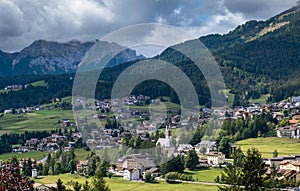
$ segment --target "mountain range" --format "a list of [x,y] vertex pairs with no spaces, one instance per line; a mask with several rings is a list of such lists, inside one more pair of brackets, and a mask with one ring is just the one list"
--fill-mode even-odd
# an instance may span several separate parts
[[[212,53],[220,68],[228,91],[234,96],[233,105],[248,105],[250,100],[257,99],[263,97],[269,101],[276,102],[291,96],[300,95],[300,6],[296,6],[264,21],[249,21],[226,34],[211,34],[194,40],[200,40]],[[19,97],[32,95],[30,105],[39,104],[52,98],[71,95],[72,89],[72,81],[68,80],[75,74],[61,74],[73,72],[77,69],[78,65],[85,54],[96,42],[88,42],[84,43],[73,41],[66,43],[50,42],[39,40],[17,53],[10,53],[0,52],[0,89],[10,84],[23,84],[45,79],[49,87],[38,87],[39,95],[34,88],[9,94],[0,94],[0,110],[12,107],[16,108],[30,104],[25,100],[21,105]],[[192,61],[177,51],[171,46],[154,58],[167,61],[176,65],[190,78],[198,94],[200,104],[210,104],[210,93],[205,79]],[[109,98],[112,85],[122,71],[134,64],[136,59],[143,59],[143,56],[137,56],[134,50],[126,49],[114,58],[106,69],[101,74],[96,94],[97,99]],[[147,81],[136,86],[132,93],[148,95],[152,97],[163,96],[170,96],[172,101],[179,102],[175,92],[165,84],[155,81]],[[107,48],[118,48],[116,43],[98,42],[99,50]],[[25,78],[19,77],[10,77],[16,75],[26,75],[29,74],[43,74],[47,76],[30,75]],[[180,46],[191,46],[191,40],[180,44]],[[15,101],[6,102],[7,99],[13,100],[14,95]],[[60,74],[55,76],[47,74]],[[10,104],[15,102],[15,106]]]
[[[18,75],[39,74],[59,74],[66,73],[75,72],[79,64],[88,50],[97,43],[100,46],[105,49],[108,49],[112,47],[121,46],[114,43],[110,43],[101,41],[91,42],[87,42],[71,41],[66,43],[52,42],[54,41],[37,40],[30,45],[19,52],[12,53],[8,53],[0,51],[0,76],[14,76]],[[138,59],[143,59],[144,57],[140,55],[138,56],[134,50],[130,49],[126,49],[113,58],[108,64],[109,67],[122,63]]]

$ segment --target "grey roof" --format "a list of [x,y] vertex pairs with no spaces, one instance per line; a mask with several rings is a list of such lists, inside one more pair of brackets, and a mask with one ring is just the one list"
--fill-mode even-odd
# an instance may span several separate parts
[[138,163],[144,167],[145,168],[149,168],[157,166],[152,162],[152,161],[145,158],[141,158],[134,155],[135,156],[133,156],[137,163]]
[[202,140],[204,141],[202,141],[195,146],[209,147],[214,146],[216,145],[216,141]]
[[129,157],[135,158],[134,159],[134,160],[146,169],[153,167],[155,167],[158,165],[155,165],[151,159],[153,159],[153,156],[152,156],[148,154],[143,155],[141,154],[133,154],[131,155],[123,156],[118,159],[118,162],[122,162]]
[[146,171],[147,172],[153,173],[156,172],[160,172],[160,169],[156,167],[152,167],[152,168]]

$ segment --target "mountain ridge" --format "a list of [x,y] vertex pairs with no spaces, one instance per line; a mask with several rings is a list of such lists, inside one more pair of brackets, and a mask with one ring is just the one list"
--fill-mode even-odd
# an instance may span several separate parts
[[[229,92],[234,95],[233,106],[248,105],[250,100],[257,99],[262,96],[267,97],[268,101],[275,102],[294,96],[300,95],[300,78],[299,74],[300,70],[300,8],[297,6],[268,19],[264,21],[249,21],[230,32],[224,35],[214,34],[199,38],[203,43],[210,50],[218,64],[223,75],[226,87]],[[174,50],[171,46],[154,58],[164,60],[175,65],[183,71],[191,80],[197,92],[200,104],[209,106],[210,98],[209,88],[200,70],[195,67],[195,64],[184,55]],[[136,63],[135,61],[125,62],[123,59],[124,63],[106,68],[101,74],[99,82],[98,90],[96,94],[98,99],[109,98],[112,85],[119,75],[128,67]],[[144,83],[139,84],[133,93],[147,95],[152,97],[167,96],[171,97],[171,100],[177,103],[178,99],[175,92],[165,84],[153,81],[149,81]],[[0,51],[0,74],[5,73],[5,66],[10,64],[12,60],[10,56]],[[64,87],[63,81],[56,80],[61,76],[55,76],[49,84],[53,84],[53,86],[60,86]],[[64,88],[64,95],[71,95],[71,83],[68,88]],[[189,42],[184,42],[180,45],[189,45]],[[51,97],[59,97],[56,93]],[[16,99],[23,96],[15,95]],[[16,94],[20,92],[12,92]],[[190,49],[194,47],[187,47]]]
[[[19,52],[9,53],[1,51],[0,54],[0,76],[14,76],[19,75],[42,74],[56,74],[69,73],[75,72],[79,64],[89,49],[97,43],[101,46],[109,47],[113,45],[106,42],[100,41],[92,42],[94,41],[82,42],[74,40],[67,42],[62,43],[54,41],[36,40],[31,44],[20,51]],[[113,66],[117,65],[121,63],[144,58],[143,56],[137,55],[135,50],[129,49],[127,48],[111,60],[108,66]]]

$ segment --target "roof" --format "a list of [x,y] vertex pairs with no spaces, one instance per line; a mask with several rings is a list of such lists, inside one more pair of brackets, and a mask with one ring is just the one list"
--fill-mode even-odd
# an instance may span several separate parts
[[202,140],[204,141],[202,141],[195,146],[204,146],[208,147],[215,146],[216,145],[216,141]]
[[285,160],[283,161],[282,161],[278,164],[282,165],[285,165],[289,163],[289,161]]
[[160,169],[156,167],[152,167],[152,168],[146,171],[147,172],[153,173],[158,172],[160,172]]
[[136,162],[142,166],[147,169],[150,168],[158,166],[152,162],[154,161],[150,160],[153,159],[153,158],[154,157],[148,154],[143,155],[141,154],[133,154],[131,155],[123,156],[117,160],[119,161],[117,162],[122,162],[128,158],[133,158]]
[[294,166],[300,166],[300,161],[298,160],[294,161],[291,161],[291,164]]
[[297,124],[298,122],[298,120],[293,119],[288,121],[290,122],[288,123],[293,124]]
[[293,177],[296,176],[297,172],[294,170],[284,169],[280,169],[279,172],[281,174],[286,178],[288,179]]
[[156,144],[158,144],[159,143],[161,147],[171,147],[172,145],[172,143],[170,139],[164,138],[159,138]]
[[285,160],[283,161],[282,162],[281,160],[280,165],[284,165],[291,164],[291,165],[300,167],[300,160],[293,160],[291,161]]
[[293,119],[298,120],[300,119],[300,114],[297,114],[293,116]]
[[88,160],[79,160],[78,163],[80,165],[87,165],[88,164]]
[[149,168],[157,166],[151,161],[147,159],[143,158],[139,158],[134,156],[134,158],[136,161],[138,163],[144,167],[145,168]]
[[206,155],[209,156],[220,156],[225,155],[221,152],[210,152]]

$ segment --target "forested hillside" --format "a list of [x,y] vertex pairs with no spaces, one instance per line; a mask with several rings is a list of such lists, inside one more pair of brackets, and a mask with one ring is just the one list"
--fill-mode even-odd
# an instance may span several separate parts
[[[297,6],[265,21],[250,21],[238,27],[234,30],[224,35],[214,34],[199,38],[210,50],[218,63],[224,78],[225,84],[235,96],[233,105],[247,105],[249,100],[258,98],[263,95],[269,95],[268,101],[278,101],[294,95],[300,95],[300,79],[299,75],[300,69],[300,7]],[[3,89],[6,85],[19,84],[23,85],[44,79],[48,86],[40,87],[29,86],[21,91],[4,92],[0,93],[0,111],[9,108],[15,108],[46,103],[53,98],[58,97],[71,96],[74,74],[66,74],[62,75],[39,75],[8,77],[0,79],[0,89]],[[190,78],[195,87],[199,97],[200,104],[210,106],[210,95],[207,84],[201,72],[192,61],[180,53],[169,47],[160,55],[154,58],[167,61],[176,65]],[[104,69],[100,78],[95,94],[97,99],[109,98],[111,89],[114,82],[121,72],[137,61],[132,61]],[[133,91],[134,94],[142,94],[150,96],[153,98],[160,96],[169,96],[173,102],[179,102],[176,93],[166,84],[153,80],[144,82],[138,85]],[[0,57],[2,64],[0,66],[1,72],[5,72],[5,64],[9,64],[9,57],[4,53],[0,51]],[[180,45],[189,47],[189,41]]]

